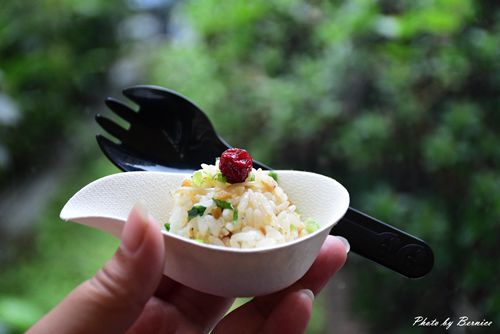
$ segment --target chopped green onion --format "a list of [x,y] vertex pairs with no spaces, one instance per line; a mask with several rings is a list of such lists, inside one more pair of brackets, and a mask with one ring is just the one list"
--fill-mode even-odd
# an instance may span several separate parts
[[246,180],[246,182],[256,181],[255,180],[255,175],[254,173],[250,173]]
[[235,209],[233,211],[233,224],[236,224],[238,220],[238,211],[239,210]]
[[201,205],[194,205],[188,212],[188,221],[192,219],[197,216],[202,216],[204,213],[206,209],[206,207]]
[[203,179],[203,175],[201,171],[197,171],[193,174],[192,178],[193,184],[198,187],[201,187],[202,185]]
[[290,231],[293,232],[296,230],[296,226],[293,224],[291,224],[290,227]]
[[268,175],[271,177],[277,182],[278,180],[278,176],[276,172],[274,171],[270,171],[269,170]]
[[204,240],[202,239],[195,239],[193,240],[199,243],[204,243]]
[[227,180],[225,176],[220,172],[218,172],[214,177],[215,180],[222,183],[227,183]]
[[216,206],[222,209],[233,209],[231,203],[226,201],[213,198],[214,203],[215,201]]
[[226,209],[233,210],[233,224],[236,224],[238,219],[238,210],[234,208],[233,207],[231,203],[226,201],[213,198],[214,203],[215,201],[216,206],[222,209],[222,210]]
[[308,233],[312,233],[319,229],[320,227],[320,226],[314,219],[310,218],[309,218],[304,221],[305,228]]
[[164,223],[164,226],[166,230],[166,231],[170,231],[170,227],[171,227],[170,223],[166,223],[165,225]]

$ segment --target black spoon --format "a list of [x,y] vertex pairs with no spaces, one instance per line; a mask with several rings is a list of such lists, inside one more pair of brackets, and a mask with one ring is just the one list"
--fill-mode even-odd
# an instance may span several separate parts
[[[191,172],[200,168],[200,164],[213,162],[225,150],[231,146],[218,136],[208,118],[195,104],[176,92],[158,86],[133,86],[124,90],[123,94],[140,106],[137,112],[120,101],[110,97],[105,100],[106,104],[115,114],[131,124],[128,131],[109,119],[98,114],[95,119],[105,131],[120,141],[115,143],[101,135],[97,136],[98,144],[106,156],[119,168],[124,171],[150,171]],[[345,237],[351,245],[351,251],[410,278],[417,278],[425,275],[431,270],[434,261],[433,252],[425,242],[415,237],[350,207],[344,217],[331,229],[331,234]],[[270,169],[271,168],[254,160],[254,168]]]

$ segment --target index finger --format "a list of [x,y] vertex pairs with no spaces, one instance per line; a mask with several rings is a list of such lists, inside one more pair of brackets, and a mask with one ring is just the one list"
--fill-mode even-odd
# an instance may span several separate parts
[[216,322],[218,322],[227,311],[234,301],[234,298],[228,298],[212,295],[193,289],[164,276],[156,291],[155,296],[163,302],[172,306],[194,324],[200,328],[211,329]]
[[283,298],[293,292],[304,289],[310,289],[314,294],[318,294],[335,272],[339,270],[345,262],[347,257],[346,249],[342,241],[337,238],[332,236],[328,236],[323,245],[318,256],[313,264],[306,274],[298,281],[289,287],[281,291],[265,296],[256,297],[251,301],[232,312],[221,321],[216,328],[217,331],[224,332],[230,332],[239,328],[245,328],[248,333],[256,332],[260,329],[274,309]]
[[287,293],[304,289],[308,289],[312,291],[314,295],[318,294],[328,282],[331,277],[343,266],[347,258],[347,254],[344,244],[338,239],[332,236],[328,236],[325,241],[316,260],[304,276],[298,281],[289,287],[276,293],[269,295],[255,298],[254,301],[264,314],[267,314],[271,311],[273,306]]

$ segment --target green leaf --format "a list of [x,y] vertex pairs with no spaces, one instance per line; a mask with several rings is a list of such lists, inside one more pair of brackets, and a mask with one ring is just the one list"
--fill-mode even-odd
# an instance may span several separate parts
[[204,213],[206,209],[206,207],[201,205],[194,205],[188,212],[188,221],[192,219],[197,216],[202,216]]
[[170,226],[171,228],[170,223],[165,223],[167,224],[164,224],[165,229],[168,231],[170,231]]
[[215,201],[216,206],[222,209],[230,209],[232,210],[233,208],[231,203],[226,201],[213,198],[214,203]]
[[238,220],[238,211],[239,210],[235,209],[233,211],[233,224],[236,224]]

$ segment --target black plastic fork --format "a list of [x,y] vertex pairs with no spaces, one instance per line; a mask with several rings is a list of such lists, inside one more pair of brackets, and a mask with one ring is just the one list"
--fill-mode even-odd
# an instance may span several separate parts
[[[97,135],[98,144],[106,156],[122,171],[152,171],[189,172],[199,169],[201,163],[211,163],[225,150],[230,147],[215,131],[209,119],[195,104],[176,92],[158,86],[133,86],[124,90],[123,94],[139,106],[137,111],[119,100],[109,97],[105,101],[106,105],[118,116],[130,124],[128,130],[108,118],[97,114],[96,121],[107,133],[116,139],[116,143],[101,135]],[[332,229],[330,234],[345,237],[351,245],[351,251],[397,272],[407,277],[416,278],[424,276],[432,269],[434,258],[432,250],[424,241],[370,216],[350,207],[343,218]],[[254,168],[272,169],[271,168],[254,160]]]

